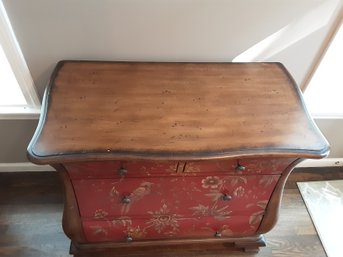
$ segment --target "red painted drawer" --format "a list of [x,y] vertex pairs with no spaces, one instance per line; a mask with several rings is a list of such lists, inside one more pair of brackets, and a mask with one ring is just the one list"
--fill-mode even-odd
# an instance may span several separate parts
[[[178,163],[177,161],[167,161],[163,162],[136,161],[127,162],[123,161],[104,161],[102,162],[93,162],[71,163],[64,164],[64,166],[67,170],[69,174],[72,179],[97,178],[110,178],[131,177],[148,177],[154,175],[163,176],[167,176],[171,174],[175,174],[177,169]],[[123,171],[124,168],[124,174]]]
[[155,177],[143,179],[137,178],[125,178],[117,180],[113,179],[83,180],[73,180],[73,184],[82,217],[95,218],[99,216],[103,212],[110,216],[129,216],[142,217],[149,216],[151,212],[156,211],[162,205],[166,205],[171,212],[193,217],[214,216],[221,218],[234,215],[242,215],[249,216],[254,213],[263,212],[272,192],[279,178],[278,175],[251,175],[247,176],[208,176],[190,177],[186,176],[182,177]]
[[113,241],[118,242],[137,241],[167,239],[205,238],[245,236],[253,235],[257,229],[262,218],[262,215],[252,216],[234,216],[223,220],[219,220],[213,217],[204,217],[200,218],[186,217],[179,215],[170,214],[162,205],[161,209],[154,212],[147,219],[132,219],[128,216],[115,219],[108,217],[97,220],[81,220],[86,238],[90,242],[106,242]]
[[241,174],[239,175],[248,174],[281,174],[283,170],[289,166],[296,159],[292,158],[259,158],[257,159],[248,158],[244,159],[239,159],[217,160],[195,161],[191,162],[187,162],[184,171],[186,173],[191,173],[206,172],[210,173],[217,172],[224,172],[227,174]]

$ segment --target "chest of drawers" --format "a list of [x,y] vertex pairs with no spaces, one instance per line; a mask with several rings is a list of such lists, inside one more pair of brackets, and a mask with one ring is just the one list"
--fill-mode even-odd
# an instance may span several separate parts
[[65,187],[65,205],[63,217],[63,229],[72,242],[71,253],[77,256],[105,254],[120,248],[132,252],[148,247],[210,243],[227,243],[231,247],[253,250],[265,245],[263,234],[269,231],[276,222],[283,188],[287,177],[295,165],[305,158],[322,158],[328,154],[329,146],[306,111],[300,92],[290,76],[280,63],[267,63],[234,64],[230,63],[139,63],[63,61],[57,65],[45,94],[41,118],[36,132],[28,148],[28,156],[33,163],[53,165],[60,174]]

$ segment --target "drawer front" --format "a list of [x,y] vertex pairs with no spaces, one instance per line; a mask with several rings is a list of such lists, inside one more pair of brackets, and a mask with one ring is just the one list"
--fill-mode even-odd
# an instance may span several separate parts
[[167,176],[172,174],[176,174],[178,166],[178,161],[157,161],[153,162],[145,161],[104,161],[102,162],[68,163],[64,165],[69,174],[72,179],[80,179],[103,178],[110,178],[133,177],[137,177],[162,176]]
[[202,161],[179,162],[175,161],[109,161],[99,162],[71,163],[63,164],[72,179],[78,179],[117,178],[126,177],[131,178],[135,177],[170,176],[191,176],[196,175],[200,172],[205,175],[214,173],[219,174],[237,175],[270,174],[281,174],[284,169],[296,159],[290,158],[260,158],[256,159],[249,158],[245,159],[210,160]]
[[224,172],[227,174],[237,174],[241,175],[248,174],[281,174],[285,168],[286,168],[297,159],[291,158],[259,158],[255,159],[251,158],[246,158],[244,159],[237,159],[217,160],[195,161],[191,162],[187,162],[184,171],[186,173],[195,173],[204,172],[202,173]]
[[151,240],[168,239],[186,239],[226,237],[245,236],[251,236],[256,232],[263,215],[253,216],[234,216],[224,220],[218,220],[212,217],[205,217],[199,218],[189,217],[185,217],[181,215],[169,214],[162,206],[162,209],[152,214],[146,219],[132,219],[129,217],[123,217],[115,219],[108,217],[104,220],[82,220],[83,229],[87,240],[90,242],[125,242]]
[[145,217],[158,210],[165,205],[170,212],[193,217],[213,216],[219,219],[225,219],[230,216],[235,215],[242,215],[249,216],[254,214],[263,213],[270,197],[279,178],[278,175],[251,175],[247,176],[208,176],[190,177],[186,176],[182,177],[155,177],[143,179],[137,178],[125,178],[117,180],[113,179],[81,180],[72,180],[82,218],[83,217],[96,218],[105,214],[109,216],[124,216]]

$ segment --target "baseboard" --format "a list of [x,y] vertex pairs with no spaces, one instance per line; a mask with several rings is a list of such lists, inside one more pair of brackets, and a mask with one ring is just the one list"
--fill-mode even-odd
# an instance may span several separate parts
[[32,163],[28,162],[23,162],[19,163],[0,163],[0,172],[41,172],[50,171],[54,171],[56,170],[52,167],[48,165],[36,165]]
[[327,158],[318,160],[310,159],[309,159],[302,162],[297,165],[296,167],[339,167],[343,166],[343,158]]

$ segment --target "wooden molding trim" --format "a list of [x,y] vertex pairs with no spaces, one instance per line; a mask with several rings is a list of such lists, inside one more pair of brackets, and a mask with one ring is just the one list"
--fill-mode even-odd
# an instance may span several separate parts
[[26,162],[19,162],[15,163],[0,163],[0,172],[44,172],[49,171],[47,172],[55,171],[55,169],[49,165],[36,165],[32,163]]
[[77,242],[82,243],[86,242],[81,222],[78,204],[75,195],[73,187],[69,176],[67,172],[62,165],[54,165],[55,169],[59,171],[58,173],[64,186],[64,208],[63,212],[62,225],[64,232],[73,242]]
[[308,85],[315,73],[325,54],[338,31],[342,23],[343,19],[343,4],[339,4],[342,5],[336,9],[338,9],[337,14],[337,16],[334,21],[331,28],[328,33],[321,46],[305,78],[304,81],[300,87],[303,92],[305,91]]
[[0,41],[6,55],[9,63],[12,68],[16,78],[24,96],[29,107],[33,109],[39,109],[40,105],[40,101],[37,94],[34,84],[33,80],[18,43],[5,9],[5,8],[0,0]]
[[265,214],[261,222],[260,226],[257,230],[256,234],[264,234],[268,232],[274,227],[277,222],[279,214],[280,206],[284,188],[285,185],[288,177],[291,173],[295,166],[300,163],[303,159],[302,160],[301,158],[296,160],[288,166],[281,176],[276,186],[268,204],[265,211]]
[[308,168],[327,167],[342,167],[343,165],[343,158],[324,158],[326,159],[317,160],[313,160],[311,159],[305,160],[297,165],[296,166],[295,168]]

